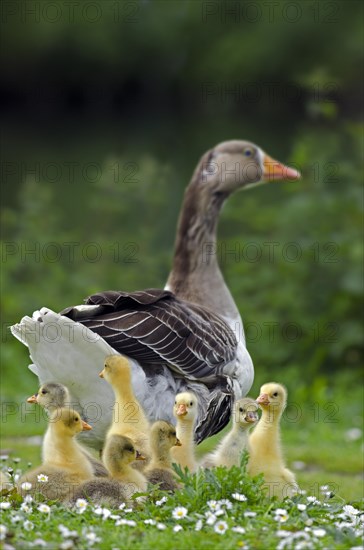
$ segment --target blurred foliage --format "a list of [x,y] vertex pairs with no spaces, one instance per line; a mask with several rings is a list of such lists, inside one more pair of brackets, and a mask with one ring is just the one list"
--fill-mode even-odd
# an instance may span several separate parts
[[[246,324],[248,347],[256,366],[257,380],[275,377],[297,386],[300,393],[327,387],[335,371],[349,371],[358,376],[363,354],[361,325],[362,271],[361,221],[362,217],[360,181],[362,125],[360,121],[361,88],[357,73],[362,56],[362,2],[275,2],[274,16],[269,16],[268,3],[255,3],[262,12],[255,22],[246,2],[107,2],[98,2],[102,17],[91,23],[94,13],[82,11],[89,2],[78,1],[71,21],[64,2],[51,2],[60,9],[57,21],[48,2],[37,2],[40,18],[20,10],[32,2],[18,4],[18,12],[6,15],[3,36],[3,82],[1,89],[8,140],[3,149],[4,180],[2,210],[2,374],[2,394],[11,397],[35,382],[31,374],[17,379],[27,361],[26,349],[10,336],[6,327],[44,305],[59,311],[69,305],[81,303],[85,296],[100,289],[133,289],[163,286],[171,265],[175,227],[184,189],[201,154],[218,142],[231,138],[252,139],[279,160],[299,166],[304,174],[301,182],[266,186],[231,197],[222,214],[219,235],[220,264]],[[292,4],[301,6],[298,19],[294,20]]]

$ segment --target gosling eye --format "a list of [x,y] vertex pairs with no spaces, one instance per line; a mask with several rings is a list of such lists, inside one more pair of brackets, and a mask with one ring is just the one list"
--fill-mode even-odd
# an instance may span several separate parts
[[77,422],[79,421],[79,418],[78,417],[74,417],[74,421]]
[[277,397],[278,396],[278,392],[276,392],[272,394],[273,397]]
[[190,406],[193,406],[193,402],[190,402]]
[[239,409],[240,412],[243,412],[243,408],[241,406]]
[[176,437],[176,432],[174,432],[176,431],[172,432],[172,436]]
[[43,390],[40,392],[44,395],[48,393],[46,390]]

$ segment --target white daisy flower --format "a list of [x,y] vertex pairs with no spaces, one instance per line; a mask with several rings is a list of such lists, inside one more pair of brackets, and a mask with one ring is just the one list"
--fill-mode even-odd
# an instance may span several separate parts
[[9,455],[2,454],[4,455],[0,455],[0,460],[5,461],[9,458]]
[[235,493],[230,496],[236,500],[242,502],[244,502],[248,500],[246,496],[243,494],[237,493]]
[[0,540],[5,540],[7,532],[7,527],[5,525],[1,524],[0,525]]
[[33,497],[30,495],[25,495],[23,499],[23,502],[28,504],[32,502],[33,502]]
[[5,510],[9,509],[10,507],[11,509],[11,503],[6,501],[0,503],[0,509]]
[[43,547],[47,547],[48,544],[42,539],[38,539],[40,538],[33,540],[33,545],[37,547],[38,546]]
[[325,536],[326,534],[326,533],[325,529],[319,528],[312,530],[313,535],[320,538]]
[[133,520],[129,520],[122,518],[115,522],[115,525],[118,526],[122,525],[126,525],[134,527],[137,525],[135,521]]
[[217,502],[222,506],[223,506],[227,509],[232,509],[232,505],[233,506],[230,500],[226,499],[221,499],[221,500]]
[[275,522],[276,521],[278,521],[282,523],[288,520],[289,516],[286,510],[278,508],[279,509],[274,510],[275,517],[274,515]]
[[90,531],[84,534],[85,537],[90,544],[93,544],[97,542],[100,542],[101,540],[96,534],[94,531]]
[[306,498],[307,502],[314,504],[319,504],[319,500],[314,496],[309,496],[307,497]]
[[245,534],[246,532],[245,528],[240,526],[234,526],[233,528],[232,526],[232,531],[240,534]]
[[125,508],[126,504],[124,501],[123,504],[122,502],[119,506],[119,509],[122,510]]
[[297,509],[300,511],[305,511],[307,508],[308,507],[304,504],[301,503],[297,504]]
[[355,427],[350,429],[345,432],[346,439],[349,441],[355,441],[361,439],[362,435],[362,430],[359,428],[358,428]]
[[173,527],[173,531],[176,532],[178,532],[184,529],[183,528],[181,525],[176,525]]
[[151,525],[156,525],[156,521],[152,519],[146,519],[145,521],[144,519],[144,524]]
[[214,530],[215,532],[220,534],[224,534],[228,528],[228,526],[226,522],[221,520],[217,522],[216,522],[214,526]]
[[11,517],[11,523],[20,523],[18,522],[23,521],[23,517],[20,515],[15,515]]
[[196,522],[195,527],[194,531],[195,530],[196,531],[200,531],[202,529],[203,523],[201,519],[200,519]]
[[75,506],[78,512],[78,513],[82,513],[87,509],[88,503],[85,499],[81,498],[78,498],[76,501]]
[[20,510],[27,514],[31,513],[33,510],[31,506],[25,502],[23,502],[20,507]]
[[156,528],[160,530],[164,530],[166,529],[166,525],[162,523],[157,523],[156,527],[158,527]]
[[74,542],[72,540],[68,540],[61,543],[59,548],[61,549],[59,550],[72,550],[70,549],[74,548]]
[[211,511],[215,511],[219,509],[220,509],[221,505],[220,502],[219,502],[215,500],[209,500],[207,503],[207,504]]
[[48,482],[48,476],[44,474],[39,474],[37,477],[37,481],[41,483],[45,483]]
[[44,504],[40,504],[37,509],[39,509],[37,510],[43,513],[50,513],[50,507],[48,505]]
[[343,511],[346,515],[350,516],[354,515],[354,516],[360,513],[360,511],[351,505],[344,505],[343,507]]
[[209,511],[205,513],[206,520],[206,524],[208,525],[212,525],[216,522],[217,518],[217,516],[210,511]]
[[186,517],[188,512],[188,510],[184,507],[176,507],[172,512],[172,517],[175,519],[182,519]]
[[29,491],[32,487],[32,483],[28,482],[23,482],[21,485],[21,489],[25,491]]
[[168,497],[164,496],[159,500],[157,500],[155,504],[158,506],[160,506],[164,504],[167,500],[167,498]]
[[288,531],[284,530],[277,530],[275,534],[276,534],[277,537],[282,538],[286,538],[291,536],[293,534]]
[[34,528],[34,524],[31,521],[27,520],[25,522],[24,520],[23,526],[26,531],[30,531]]
[[257,515],[256,512],[249,511],[245,511],[247,512],[244,512],[244,517],[246,517],[251,518],[256,516]]

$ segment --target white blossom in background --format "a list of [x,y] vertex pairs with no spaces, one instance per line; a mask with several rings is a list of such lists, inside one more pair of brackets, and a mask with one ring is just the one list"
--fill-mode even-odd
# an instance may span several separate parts
[[39,474],[37,477],[38,482],[43,483],[49,482],[48,481],[48,476],[44,474]]
[[227,522],[220,520],[214,524],[214,530],[216,533],[223,534],[224,534],[228,528]]
[[172,512],[172,517],[175,519],[182,519],[186,517],[188,512],[188,510],[184,507],[176,507]]

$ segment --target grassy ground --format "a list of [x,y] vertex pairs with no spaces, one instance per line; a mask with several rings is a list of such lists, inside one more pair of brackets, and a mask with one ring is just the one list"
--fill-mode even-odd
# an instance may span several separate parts
[[[282,420],[282,439],[288,466],[295,471],[300,486],[306,493],[294,499],[278,503],[265,500],[257,482],[253,484],[240,470],[222,473],[210,479],[188,478],[184,489],[158,507],[155,502],[162,497],[161,493],[149,494],[148,502],[130,513],[123,510],[99,512],[90,506],[81,514],[53,503],[49,511],[43,512],[32,502],[28,513],[21,509],[21,503],[14,501],[11,508],[2,510],[2,523],[7,531],[7,542],[17,548],[44,547],[66,550],[70,548],[160,548],[283,548],[354,548],[360,544],[357,512],[342,507],[349,503],[358,508],[362,507],[363,492],[361,423],[362,419],[362,393],[359,385],[344,377],[338,377],[329,385],[319,381],[309,387],[292,383],[297,374],[287,373],[287,385],[289,389],[289,403]],[[37,389],[32,385],[25,390],[21,388],[17,399],[3,401],[1,424],[1,453],[10,455],[3,468],[10,466],[24,470],[30,461],[34,466],[40,463],[40,434],[44,431],[45,421],[40,409],[24,403],[26,397]],[[210,500],[220,500],[229,499],[230,504],[218,504],[220,511],[217,518],[209,520]],[[198,452],[201,456],[213,447],[220,438],[220,434],[199,445]],[[186,508],[187,516],[179,520],[173,519],[173,510],[179,506]],[[246,494],[248,501],[235,501],[232,496],[235,492]],[[258,380],[250,395],[257,395],[260,383],[268,379],[263,373],[264,379]],[[335,493],[334,497],[326,500],[321,486],[326,486],[325,492]],[[307,501],[307,496],[315,496],[321,504]],[[281,519],[276,509],[285,511]],[[63,523],[68,529],[58,530]]]

